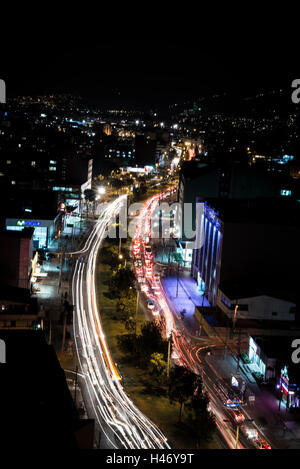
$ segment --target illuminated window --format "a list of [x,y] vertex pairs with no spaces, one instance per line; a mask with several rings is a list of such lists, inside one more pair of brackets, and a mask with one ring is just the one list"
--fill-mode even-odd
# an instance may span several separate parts
[[35,161],[31,161],[31,166],[34,167],[36,166],[36,162]]
[[56,167],[55,166],[51,166],[50,168],[49,166],[49,171],[56,171]]

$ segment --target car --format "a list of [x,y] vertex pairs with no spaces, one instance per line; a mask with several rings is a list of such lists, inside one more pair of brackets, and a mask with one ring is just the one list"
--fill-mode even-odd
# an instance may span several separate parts
[[152,259],[153,255],[151,247],[147,246],[145,248],[145,258]]
[[243,422],[245,420],[245,416],[240,412],[237,409],[234,413],[235,420],[238,422]]
[[153,310],[155,307],[154,303],[150,298],[147,302],[147,305],[148,309]]
[[154,275],[154,279],[157,281],[161,280],[160,279],[160,274],[156,273]]

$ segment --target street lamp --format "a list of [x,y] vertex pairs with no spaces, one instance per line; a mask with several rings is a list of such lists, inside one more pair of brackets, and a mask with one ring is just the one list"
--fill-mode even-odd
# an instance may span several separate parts
[[168,338],[168,352],[167,369],[167,376],[169,379],[170,369],[170,354],[171,350],[172,336],[172,331],[171,331]]
[[237,303],[235,306],[234,314],[233,323],[233,329],[235,328],[236,320],[237,319],[238,307],[239,307]]
[[[237,425],[236,431],[235,444],[235,449],[238,449],[239,441],[239,434],[240,430],[241,422],[253,422],[253,419],[246,419],[245,420],[244,415],[242,419],[237,419],[236,417]],[[231,421],[227,419],[224,419],[224,422],[228,422],[231,423]]]
[[138,315],[139,299],[139,290],[137,290],[136,304],[135,319],[135,335],[137,335],[137,321]]
[[[121,261],[123,259],[123,255],[120,253],[118,257]],[[127,261],[125,257],[124,267],[126,268]]]

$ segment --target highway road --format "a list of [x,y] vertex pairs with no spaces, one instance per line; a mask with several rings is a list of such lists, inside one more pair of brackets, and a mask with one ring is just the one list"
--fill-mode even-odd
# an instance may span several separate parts
[[121,196],[104,207],[82,250],[72,253],[75,263],[72,280],[72,294],[74,309],[73,328],[74,338],[79,366],[81,388],[87,410],[90,418],[95,418],[97,428],[101,430],[101,448],[124,448],[129,449],[154,448],[161,449],[170,448],[166,438],[158,428],[134,405],[125,392],[122,386],[121,377],[110,353],[108,342],[101,324],[101,319],[96,299],[95,278],[96,261],[99,249],[109,226],[114,222],[122,204],[126,203],[126,196]]
[[[231,391],[226,383],[208,363],[205,359],[206,352],[213,347],[225,347],[218,341],[207,338],[192,338],[184,329],[181,321],[172,303],[165,293],[160,280],[159,270],[155,270],[155,262],[148,247],[148,254],[145,247],[151,243],[151,224],[157,224],[158,203],[166,198],[164,194],[150,197],[145,203],[136,220],[136,228],[132,248],[135,265],[142,262],[143,267],[136,268],[136,274],[138,282],[147,302],[151,300],[154,306],[152,310],[153,320],[158,322],[162,328],[163,334],[167,337],[172,337],[172,357],[175,363],[185,366],[202,377],[204,387],[210,401],[210,409],[214,415],[216,424],[224,444],[229,449],[241,449],[270,448],[268,444],[257,425],[251,419],[240,404],[238,395],[231,395]],[[238,443],[236,436],[238,426],[244,429],[239,432]]]

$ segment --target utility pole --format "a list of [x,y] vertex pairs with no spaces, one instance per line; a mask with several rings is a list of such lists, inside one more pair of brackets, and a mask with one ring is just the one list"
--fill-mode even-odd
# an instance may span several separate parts
[[52,322],[50,318],[49,331],[49,345],[51,345],[52,337]]
[[62,270],[63,260],[64,252],[60,252],[62,253],[59,253],[60,265],[59,277],[58,288],[58,293],[59,291],[61,286],[61,282]]
[[233,325],[233,331],[235,328],[235,326],[237,318],[238,308],[238,303],[237,305],[236,303],[234,312]]
[[74,398],[75,408],[76,406],[76,399],[77,389],[78,373],[78,367],[76,364],[75,375],[75,389]]
[[226,335],[225,340],[224,355],[224,360],[227,354],[228,337],[228,328],[226,325]]
[[237,361],[237,373],[239,370],[239,366],[240,356],[240,352],[241,336],[241,328],[239,328],[238,344],[238,348]]
[[178,297],[178,293],[179,281],[179,262],[177,259],[177,279],[176,294],[176,298]]
[[169,379],[170,369],[170,356],[171,348],[172,336],[172,332],[171,332],[168,339],[168,351],[167,368],[167,376]]
[[239,431],[240,427],[238,423],[237,427],[236,436],[235,449],[239,448],[238,447],[239,433]]
[[280,394],[279,403],[278,412],[280,413],[282,398],[282,391]]
[[65,344],[66,328],[66,325],[67,315],[65,311],[64,318],[63,330],[62,345],[61,351],[63,354],[64,350]]
[[[235,445],[235,449],[238,449],[239,439],[240,424],[238,421],[237,426],[236,432]],[[244,419],[243,422],[253,422],[253,419]],[[230,420],[226,419],[224,419],[224,422],[227,422],[231,423]]]
[[135,334],[137,337],[137,318],[138,314],[139,300],[139,290],[137,290],[136,306],[135,322]]

